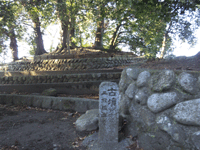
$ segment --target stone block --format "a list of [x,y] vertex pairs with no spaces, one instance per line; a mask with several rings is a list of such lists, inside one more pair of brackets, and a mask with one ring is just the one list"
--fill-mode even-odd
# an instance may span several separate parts
[[53,101],[51,97],[45,97],[45,98],[42,102],[42,108],[49,109],[53,108],[52,107],[52,105]]
[[117,150],[118,139],[118,135],[119,117],[119,103],[118,105],[119,97],[119,89],[117,84],[113,82],[102,82],[99,87],[99,138],[98,136],[99,149],[104,150]]
[[23,96],[21,102],[23,106],[30,106],[31,108],[34,98],[34,96],[30,95],[26,95],[28,96]]
[[5,104],[6,96],[5,94],[0,94],[0,104]]
[[15,95],[13,98],[13,104],[18,106],[22,106],[22,96],[18,95]]
[[5,97],[4,102],[6,105],[13,105],[13,99],[15,95],[6,95],[6,99]]
[[77,132],[78,131],[90,131],[95,130],[99,127],[98,124],[99,109],[94,109],[86,111],[86,113],[82,115],[82,116],[78,118],[76,122],[75,123]]
[[64,109],[63,108],[62,98],[58,99],[54,99],[52,102],[52,109],[60,110]]
[[32,105],[33,107],[37,107],[41,108],[42,106],[43,98],[40,96],[34,96],[33,99]]

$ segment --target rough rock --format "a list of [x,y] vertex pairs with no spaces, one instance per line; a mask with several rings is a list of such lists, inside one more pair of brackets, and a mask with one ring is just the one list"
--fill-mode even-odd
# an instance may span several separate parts
[[146,125],[149,127],[155,124],[155,114],[150,111],[147,107],[141,107],[139,110],[139,116],[138,121],[139,119],[142,120],[145,124]]
[[134,98],[136,102],[137,103],[142,105],[146,105],[148,97],[150,92],[148,88],[144,87],[144,88],[138,90],[136,94],[135,93],[135,98]]
[[141,72],[138,76],[137,81],[137,85],[138,87],[142,87],[146,86],[151,75],[150,74],[148,71],[145,71]]
[[126,71],[127,76],[134,80],[137,80],[138,74],[139,76],[140,70],[137,68],[127,68]]
[[200,150],[200,131],[196,131],[198,132],[193,133],[191,137],[193,143],[198,150]]
[[[144,106],[138,105],[136,103],[136,105],[132,102],[129,109],[130,115],[133,118],[131,118],[135,125],[136,125],[135,128],[134,133],[135,131],[134,135],[137,131],[138,129],[139,131],[141,127],[145,129],[146,128],[146,130],[148,130],[147,128],[148,128],[153,125],[155,124],[155,114],[150,111],[147,106],[143,107]],[[129,122],[131,122],[129,117],[126,116],[125,118],[129,118],[128,121]],[[137,123],[139,123],[138,127],[137,124]]]
[[140,145],[145,150],[167,150],[165,149],[169,146],[170,142],[170,136],[165,133],[164,133],[160,131],[161,132],[151,132],[145,133],[145,132],[138,135],[139,146]]
[[137,90],[137,88],[134,80],[128,87],[125,92],[126,96],[127,96],[131,99],[133,99]]
[[178,99],[177,94],[174,92],[170,92],[168,93],[164,93],[158,94],[160,93],[153,94],[148,98],[147,103],[148,107],[152,112],[157,113],[161,111],[163,111],[168,108],[172,106],[177,103]]
[[183,124],[190,125],[196,125],[200,126],[200,99],[194,99],[196,100],[191,100],[183,102],[176,104],[175,108],[174,106],[174,111],[173,116],[175,120]]
[[151,79],[151,87],[153,91],[159,92],[170,89],[174,84],[175,82],[175,77],[176,77],[174,72],[171,70],[166,70],[162,72],[157,75],[154,75]]
[[125,135],[131,135],[132,137],[136,137],[138,134],[138,130],[137,125],[133,117],[129,115],[127,115],[126,117],[125,115],[125,120],[127,123],[126,122],[126,127],[124,129]]
[[165,131],[171,136],[173,140],[180,143],[184,143],[184,141],[186,138],[184,132],[181,128],[179,128],[177,124],[173,124],[171,120],[165,115],[161,115],[156,118],[156,122],[161,130]]
[[77,132],[78,131],[89,131],[96,130],[98,127],[98,123],[99,109],[94,109],[86,111],[86,113],[82,115],[82,116],[78,118],[76,122],[75,123]]
[[[98,134],[96,131],[95,133],[87,137],[83,140],[82,145],[83,146],[87,147],[87,150],[99,150],[98,139]],[[129,150],[128,146],[129,148],[133,143],[134,145],[134,140],[133,142],[130,138],[126,138],[124,139],[118,142],[120,143],[116,144],[116,149],[121,150]]]
[[183,72],[184,73],[181,73],[178,77],[178,81],[180,85],[183,89],[184,91],[189,93],[191,94],[195,94],[196,92],[196,87],[197,89],[196,85],[197,79],[192,76],[191,74]]
[[121,74],[121,78],[119,82],[119,91],[121,92],[125,92],[125,91],[129,85],[131,82],[132,84],[133,79],[131,79],[131,78],[127,76],[126,71],[127,70],[123,70]]
[[57,90],[53,88],[49,88],[51,89],[47,89],[42,92],[42,95],[49,96],[56,96],[57,94]]
[[119,98],[120,96],[119,101],[119,111],[121,114],[123,116],[127,114],[129,114],[129,109],[130,103],[129,98],[125,95],[120,95]]

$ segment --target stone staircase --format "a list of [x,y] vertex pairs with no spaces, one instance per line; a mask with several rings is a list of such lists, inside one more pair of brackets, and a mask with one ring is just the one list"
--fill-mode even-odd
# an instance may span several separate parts
[[46,89],[51,88],[55,88],[59,94],[65,94],[73,95],[94,94],[98,94],[98,88],[101,82],[106,81],[112,81],[118,83],[121,75],[122,67],[126,66],[130,64],[134,64],[146,61],[142,58],[135,57],[132,55],[116,55],[112,57],[83,58],[65,58],[61,57],[47,58],[43,58],[28,60],[24,60],[12,63],[6,64],[0,67],[0,93],[11,93],[15,91],[23,93],[40,93]]

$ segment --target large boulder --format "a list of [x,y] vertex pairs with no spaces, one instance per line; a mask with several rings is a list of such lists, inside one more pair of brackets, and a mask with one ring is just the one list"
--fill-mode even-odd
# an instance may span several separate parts
[[164,71],[163,71],[157,75],[154,75],[151,79],[151,86],[152,90],[156,92],[160,92],[165,90],[169,90],[174,84],[175,83],[175,79],[176,77],[174,72],[170,70],[166,70]]
[[76,126],[76,130],[79,131],[89,131],[96,130],[98,127],[98,123],[99,109],[93,109],[86,111],[86,113],[84,114],[76,120],[75,124]]
[[168,133],[172,138],[175,141],[180,143],[184,143],[184,142],[186,138],[184,131],[176,124],[171,121],[168,116],[167,116],[163,114],[161,115],[160,115],[156,118],[156,122],[159,128],[164,131]]
[[147,104],[147,100],[149,96],[150,92],[148,88],[144,87],[144,88],[138,90],[136,94],[135,93],[135,98],[134,98],[136,102],[137,103],[142,105],[146,105]]
[[191,100],[179,103],[174,107],[174,111],[173,116],[175,120],[183,124],[190,125],[196,125],[200,126],[200,99],[194,99],[196,100]]
[[200,131],[196,131],[198,132],[193,133],[191,138],[193,143],[196,147],[198,150],[200,150]]
[[149,97],[147,101],[147,105],[150,110],[155,113],[157,113],[161,111],[163,111],[172,106],[176,104],[178,100],[178,97],[176,93],[174,92],[170,92],[168,93],[160,93],[162,94],[157,93],[153,94]]
[[120,114],[123,116],[127,114],[129,114],[130,101],[129,100],[128,96],[124,95],[120,95],[119,98],[120,96],[119,104]]
[[132,79],[135,80],[137,80],[138,74],[139,76],[140,70],[137,68],[127,68],[126,71],[127,76]]
[[142,72],[138,75],[137,82],[137,86],[139,87],[143,87],[147,85],[150,77],[151,76],[149,72],[148,71],[144,71]]
[[125,92],[125,93],[128,98],[133,99],[137,90],[137,87],[135,81],[133,81],[128,87]]
[[170,137],[166,134],[168,133],[164,133],[160,131],[158,132],[147,131],[149,132],[143,132],[138,135],[138,143],[142,148],[144,150],[167,150],[167,148],[170,144]]
[[197,90],[197,85],[196,87],[197,83],[196,85],[197,81],[197,79],[190,74],[188,73],[182,72],[184,73],[181,73],[178,77],[178,81],[180,85],[183,89],[184,91],[189,93],[191,94],[195,94]]
[[127,75],[126,70],[123,70],[121,74],[121,78],[119,82],[119,91],[121,92],[125,92],[125,91],[129,85],[131,82],[132,84],[133,79],[129,76]]

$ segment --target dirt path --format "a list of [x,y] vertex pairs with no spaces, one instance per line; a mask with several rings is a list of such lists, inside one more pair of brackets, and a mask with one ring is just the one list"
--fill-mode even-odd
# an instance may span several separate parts
[[91,133],[78,133],[75,128],[74,124],[73,124],[80,115],[81,114],[69,112],[49,110],[26,107],[25,108],[2,105],[0,105],[0,150],[22,150],[20,149],[29,150],[85,150],[84,147],[79,146],[80,142],[84,137]]

